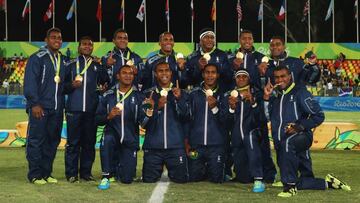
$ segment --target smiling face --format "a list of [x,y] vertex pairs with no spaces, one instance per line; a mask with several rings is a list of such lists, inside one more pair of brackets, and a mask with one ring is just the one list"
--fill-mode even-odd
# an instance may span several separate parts
[[52,31],[45,39],[47,46],[52,52],[56,52],[61,48],[62,44],[62,36],[60,32],[56,31]]
[[203,36],[200,41],[200,45],[201,47],[204,51],[205,52],[210,52],[213,48],[215,45],[215,36],[210,34],[206,34],[208,35]]
[[172,52],[174,45],[174,38],[172,34],[168,33],[164,34],[160,37],[160,38],[159,42],[160,48],[163,53],[170,54]]
[[155,72],[155,76],[159,85],[162,87],[168,87],[170,85],[172,77],[172,73],[170,69],[169,64],[165,63],[161,63],[156,66]]
[[202,75],[202,76],[204,80],[204,84],[206,88],[214,88],[217,84],[217,80],[219,77],[219,73],[217,72],[217,68],[213,65],[207,65],[204,69]]
[[120,86],[131,86],[133,82],[134,78],[134,74],[133,69],[129,66],[125,66],[127,67],[122,67],[120,71],[117,73],[117,77],[120,83]]
[[253,46],[254,41],[253,39],[253,35],[250,33],[242,33],[239,38],[239,41],[242,49],[247,50],[251,50]]
[[86,56],[91,56],[91,55],[93,51],[93,44],[92,40],[88,39],[85,39],[80,41],[80,44],[78,49],[80,54]]
[[128,36],[126,32],[118,32],[115,37],[114,36],[113,42],[118,49],[126,49],[128,45]]
[[275,84],[278,85],[278,89],[281,90],[283,90],[287,88],[290,84],[292,82],[291,77],[290,71],[286,69],[281,69],[279,70],[275,70],[274,73]]
[[283,42],[279,39],[271,39],[270,44],[270,49],[272,58],[273,57],[277,57],[284,53],[286,47],[285,46]]

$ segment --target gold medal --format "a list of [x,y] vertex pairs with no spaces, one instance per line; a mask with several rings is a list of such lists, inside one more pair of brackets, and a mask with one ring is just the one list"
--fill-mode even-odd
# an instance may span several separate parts
[[232,90],[230,95],[235,98],[239,97],[237,96],[239,95],[237,90]]
[[54,78],[55,83],[60,83],[61,79],[60,76],[56,75]]
[[168,96],[168,91],[167,91],[163,89],[160,91],[160,95],[166,97]]
[[211,89],[207,89],[205,92],[205,93],[207,97],[212,96],[213,96],[213,91]]
[[77,81],[78,81],[82,82],[83,80],[83,78],[80,74],[76,76],[75,79]]
[[123,104],[119,102],[119,103],[116,104],[116,106],[121,112],[123,109]]

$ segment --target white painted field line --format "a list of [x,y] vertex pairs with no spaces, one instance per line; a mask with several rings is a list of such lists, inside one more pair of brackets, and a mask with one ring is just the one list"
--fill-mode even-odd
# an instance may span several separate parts
[[148,203],[162,203],[164,199],[164,196],[167,191],[168,187],[170,183],[168,178],[167,175],[167,171],[164,171],[159,182],[154,189],[150,198],[148,201]]

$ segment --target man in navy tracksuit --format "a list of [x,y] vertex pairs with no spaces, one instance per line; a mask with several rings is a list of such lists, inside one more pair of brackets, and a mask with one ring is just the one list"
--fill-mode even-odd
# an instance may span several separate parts
[[189,155],[189,173],[190,181],[201,181],[208,178],[211,182],[218,183],[222,183],[224,180],[225,156],[225,150],[224,141],[226,137],[225,130],[222,125],[220,114],[220,102],[222,94],[219,89],[217,82],[219,76],[217,64],[208,64],[204,67],[202,75],[205,81],[199,85],[201,86],[193,89],[190,94],[191,114],[191,119],[189,122],[189,135],[188,140],[191,148]]
[[316,56],[309,59],[306,59],[307,63],[305,64],[303,60],[293,57],[289,56],[285,50],[285,46],[284,39],[278,36],[273,36],[270,42],[271,59],[268,64],[268,66],[264,66],[260,67],[260,75],[265,75],[266,79],[270,78],[272,83],[274,83],[273,72],[275,68],[280,65],[287,66],[291,73],[292,77],[294,81],[297,85],[304,86],[309,84],[312,85],[319,81],[321,73],[320,69],[316,63]]
[[[309,152],[313,139],[312,129],[321,124],[324,120],[324,114],[319,104],[306,89],[301,86],[297,86],[292,79],[291,71],[285,66],[280,65],[273,70],[275,85],[277,92],[276,96],[269,101],[270,97],[274,89],[274,87],[269,81],[264,89],[264,104],[266,115],[271,120],[272,133],[274,144],[277,154],[278,164],[280,168],[281,176],[281,181],[284,186],[284,190],[277,196],[284,197],[290,197],[296,194],[298,189],[308,189],[323,190],[327,188],[343,189],[349,191],[350,187],[329,173],[325,179],[315,178],[312,169],[312,164]],[[307,175],[298,177],[299,166],[306,167]]]
[[55,157],[58,145],[60,143],[63,120],[63,112],[64,100],[63,91],[65,75],[65,71],[64,58],[59,51],[62,44],[62,37],[60,29],[56,28],[51,28],[47,33],[45,40],[47,46],[30,56],[25,70],[24,87],[24,95],[27,102],[26,107],[29,118],[26,151],[26,157],[28,161],[29,167],[28,177],[29,181],[35,184],[57,183],[57,180],[51,176],[53,166],[53,162]]
[[165,165],[168,171],[168,176],[171,181],[179,183],[184,183],[188,181],[188,173],[186,152],[185,152],[183,123],[189,119],[189,109],[188,96],[184,91],[180,89],[178,83],[175,88],[171,82],[172,73],[168,63],[160,61],[155,68],[155,75],[158,85],[146,91],[145,92],[147,98],[145,103],[150,104],[147,110],[152,112],[146,114],[148,121],[143,126],[146,130],[145,139],[143,147],[144,151],[143,176],[143,181],[147,183],[155,182],[159,180],[163,171],[163,166]]
[[263,168],[259,138],[260,132],[258,122],[259,109],[250,87],[250,74],[244,69],[239,69],[235,74],[236,88],[230,92],[226,93],[222,103],[222,117],[227,125],[231,133],[231,142],[234,164],[234,169],[236,176],[235,180],[245,183],[254,182],[253,192],[265,192],[265,185],[263,182]]
[[202,80],[202,71],[206,64],[211,63],[215,63],[219,68],[219,72],[220,76],[219,81],[219,86],[221,91],[225,92],[230,89],[233,83],[232,81],[233,73],[230,66],[227,55],[224,51],[217,49],[215,45],[216,42],[215,33],[209,29],[203,29],[200,33],[200,49],[196,51],[189,55],[187,60],[186,67],[187,75],[189,84],[195,86],[199,86]]
[[155,66],[160,60],[164,60],[168,63],[173,74],[172,78],[172,82],[174,85],[178,79],[181,88],[185,88],[187,85],[187,80],[185,68],[185,59],[173,50],[174,44],[174,38],[171,32],[164,32],[159,36],[159,40],[160,50],[157,51],[156,54],[148,58],[145,64],[145,68],[141,71],[141,80],[144,86],[143,90],[156,86],[155,70]]
[[101,141],[100,150],[102,173],[103,176],[98,188],[102,190],[107,190],[110,186],[110,179],[113,174],[113,158],[115,153],[117,153],[118,160],[117,167],[117,177],[120,182],[128,184],[133,182],[133,177],[135,177],[137,161],[137,152],[139,148],[139,125],[144,118],[144,112],[141,108],[141,104],[145,97],[131,85],[135,77],[131,66],[125,65],[118,70],[117,76],[119,83],[112,89],[105,92],[98,106],[96,114],[96,120],[98,124],[105,125],[104,134]]
[[[241,68],[246,70],[249,74],[250,78],[250,85],[255,89],[262,90],[264,85],[261,84],[265,82],[265,77],[260,75],[259,71],[259,67],[268,66],[265,58],[269,59],[261,53],[255,50],[253,45],[254,41],[252,32],[248,30],[244,30],[240,32],[239,38],[240,48],[233,54],[229,55],[229,61],[232,67],[235,72]],[[264,174],[264,181],[270,183],[274,182],[276,174],[276,168],[271,155],[270,144],[268,132],[267,121],[261,110],[261,113],[260,119],[258,119],[258,126],[261,131],[260,142]],[[262,96],[259,94],[253,96],[260,96],[255,100],[262,100]]]
[[115,46],[113,50],[108,52],[106,56],[102,57],[102,64],[108,71],[110,79],[110,83],[108,84],[108,88],[111,88],[117,83],[116,74],[120,68],[124,65],[130,65],[134,70],[135,77],[133,84],[139,90],[143,89],[141,84],[139,80],[141,78],[140,74],[144,66],[143,62],[140,56],[128,48],[128,35],[126,31],[122,29],[117,29],[114,33],[113,38],[113,42]]
[[67,142],[65,150],[65,174],[68,181],[73,183],[78,181],[78,176],[80,173],[80,178],[86,181],[94,180],[91,173],[92,165],[95,159],[96,128],[95,119],[95,113],[98,102],[99,93],[96,88],[100,85],[105,85],[109,80],[106,70],[96,62],[95,62],[91,56],[93,49],[93,43],[91,37],[84,37],[80,39],[78,50],[80,55],[67,65],[67,74],[65,84],[65,91],[68,95],[66,106],[67,134]]

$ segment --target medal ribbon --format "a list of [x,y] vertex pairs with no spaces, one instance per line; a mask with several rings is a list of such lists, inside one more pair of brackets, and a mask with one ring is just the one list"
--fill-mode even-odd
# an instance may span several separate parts
[[76,74],[79,75],[83,75],[87,70],[91,64],[92,62],[92,58],[90,58],[87,60],[83,55],[85,67],[84,68],[81,72],[82,73],[78,73],[80,72],[80,66],[79,57],[76,63]]
[[60,70],[60,64],[61,60],[59,52],[57,55],[57,59],[54,55],[54,57],[48,52],[49,55],[52,63],[54,67],[54,69],[56,73],[56,74],[54,75],[59,76]]
[[116,93],[117,98],[117,102],[119,103],[123,103],[123,102],[126,98],[130,96],[130,95],[133,91],[133,88],[130,88],[126,93],[123,98],[120,99],[120,93],[118,89],[117,91],[117,95]]

